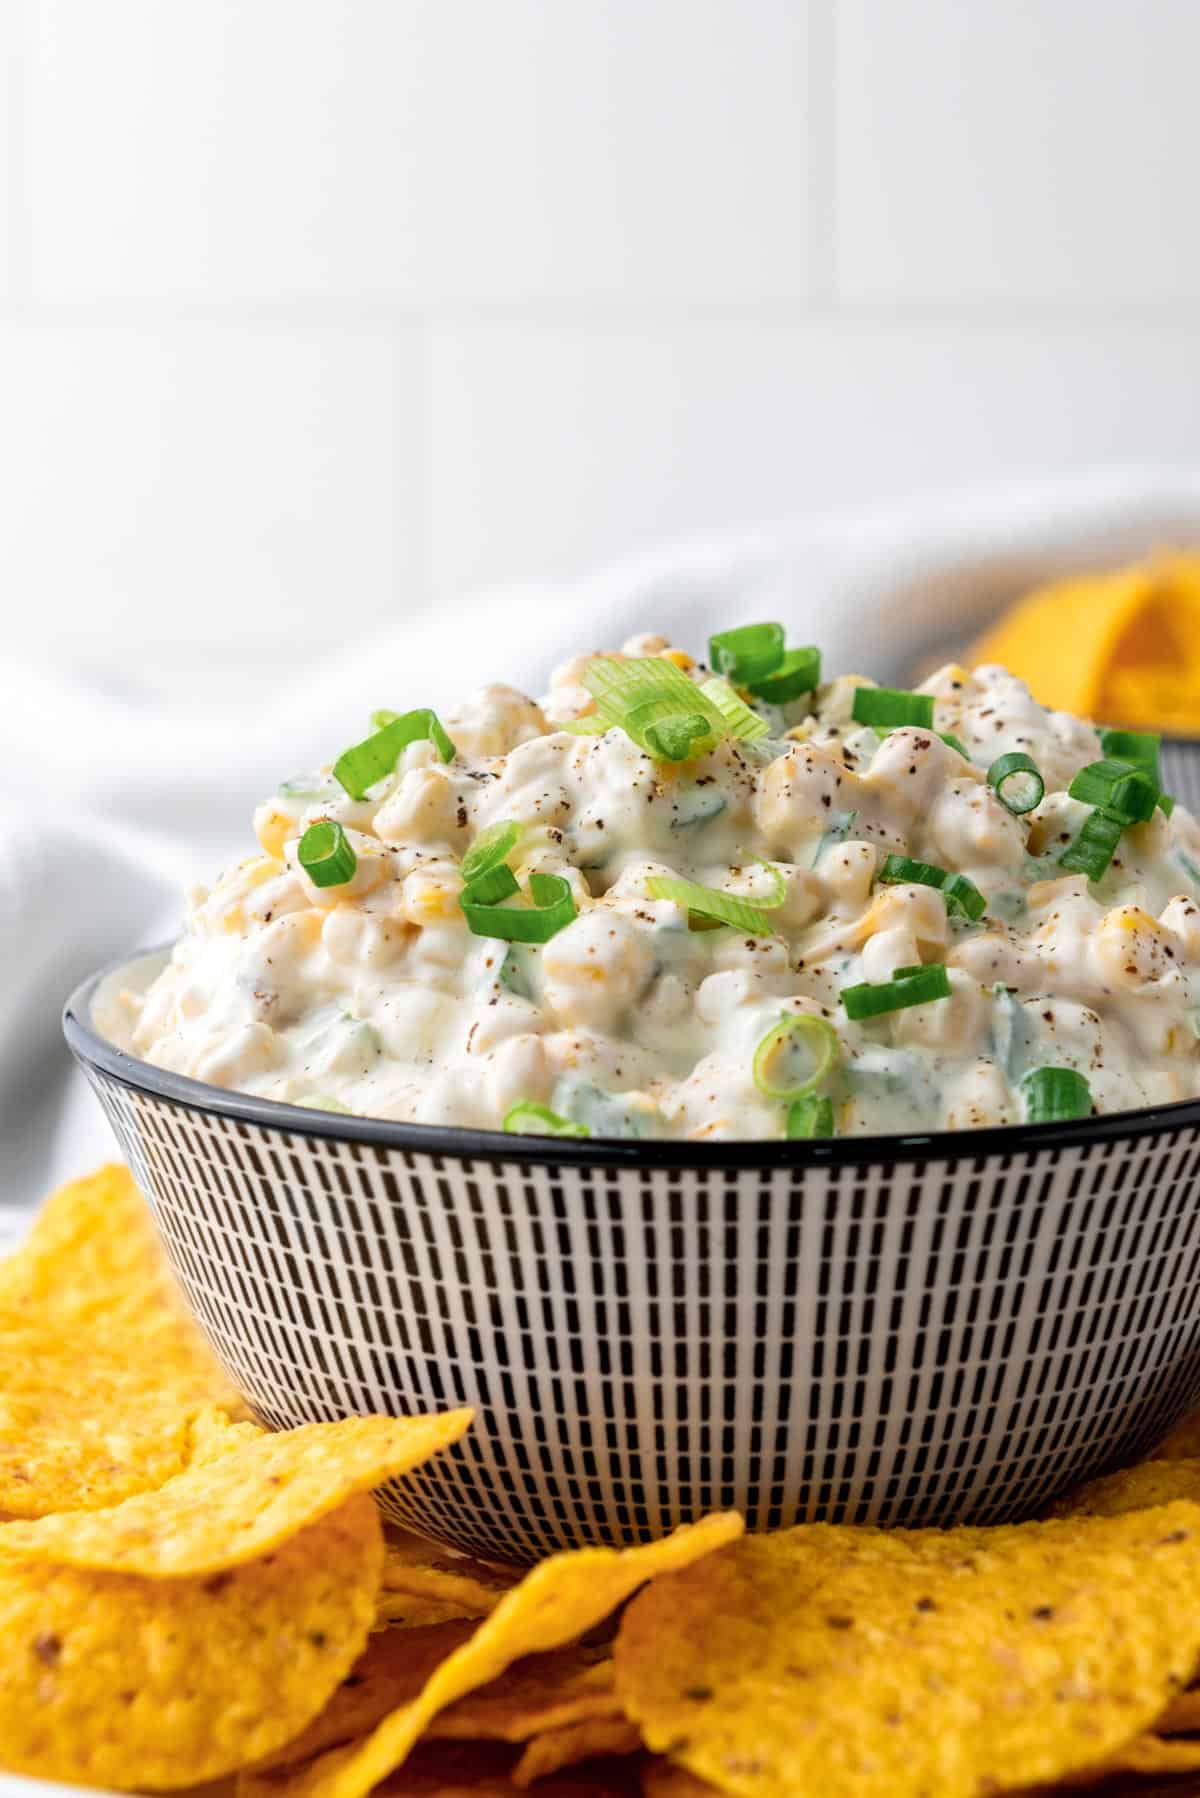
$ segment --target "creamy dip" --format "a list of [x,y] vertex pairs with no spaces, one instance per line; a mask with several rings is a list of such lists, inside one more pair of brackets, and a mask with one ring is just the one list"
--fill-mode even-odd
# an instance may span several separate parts
[[[732,672],[723,692],[735,735],[711,729],[712,703],[690,727],[672,714],[655,735],[653,709],[596,711],[597,669],[668,667],[700,692],[712,672],[652,634],[628,641],[618,658],[579,657],[556,673],[541,703],[493,685],[402,750],[359,799],[329,769],[284,783],[255,813],[259,851],[192,896],[185,935],[144,997],[129,995],[133,1048],[149,1062],[213,1084],[296,1104],[441,1125],[710,1140],[975,1128],[1061,1114],[1063,1070],[1075,1116],[1179,1099],[1200,1092],[1200,826],[1182,807],[1111,827],[1117,841],[1099,879],[1062,865],[1096,807],[1066,790],[1089,764],[1112,766],[1094,726],[1043,707],[1002,667],[945,667],[917,691],[932,698],[932,727],[861,722],[871,684],[846,675],[780,705],[755,696]],[[732,923],[655,885],[681,878],[756,908]],[[504,852],[463,903],[463,862],[488,826]],[[1000,756],[1028,755],[1045,787],[1033,808],[1028,777],[988,781]],[[546,941],[514,942],[474,927],[506,929],[537,903]],[[331,874],[301,856],[301,841],[336,850]]]

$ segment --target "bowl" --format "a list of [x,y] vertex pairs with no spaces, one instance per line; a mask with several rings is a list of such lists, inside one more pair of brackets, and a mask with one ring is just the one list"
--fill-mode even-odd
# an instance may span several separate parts
[[1196,815],[1200,817],[1200,739],[1165,736],[1161,740],[1160,765],[1163,788]]
[[487,1556],[527,1560],[568,1545],[645,1540],[713,1508],[737,1507],[755,1530],[815,1519],[914,1525],[999,1522],[1031,1514],[1075,1482],[1142,1452],[1200,1397],[1200,1100],[1066,1124],[912,1136],[715,1144],[545,1139],[338,1116],[225,1091],[146,1065],[108,1038],[94,1020],[117,983],[146,974],[144,963],[88,980],[66,1005],[64,1029],[153,1208],[164,1245],[195,1318],[255,1414],[272,1428],[366,1412],[408,1413],[471,1404],[478,1419],[465,1441],[381,1494],[387,1513],[427,1535]]

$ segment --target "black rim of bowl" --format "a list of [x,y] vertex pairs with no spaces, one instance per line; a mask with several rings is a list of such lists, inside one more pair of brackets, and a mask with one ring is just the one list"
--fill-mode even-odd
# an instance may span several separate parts
[[943,1131],[796,1141],[751,1139],[701,1143],[679,1140],[578,1139],[524,1135],[330,1113],[219,1088],[149,1064],[106,1039],[91,1022],[92,1001],[100,984],[123,969],[167,949],[160,945],[104,966],[78,986],[64,1005],[63,1032],[75,1058],[123,1086],[191,1110],[278,1131],[451,1160],[647,1168],[738,1169],[873,1165],[931,1161],[972,1161],[1160,1135],[1200,1124],[1200,1097],[1062,1123],[995,1126],[973,1131]]

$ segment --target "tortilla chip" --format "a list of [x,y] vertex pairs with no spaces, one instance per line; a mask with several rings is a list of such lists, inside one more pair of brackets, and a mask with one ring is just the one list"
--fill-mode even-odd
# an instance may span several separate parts
[[1136,1737],[1102,1765],[1101,1773],[1126,1772],[1140,1774],[1189,1772],[1200,1769],[1200,1740],[1164,1740],[1155,1732]]
[[178,1578],[220,1571],[241,1565],[277,1547],[354,1496],[412,1469],[466,1433],[472,1413],[463,1410],[426,1418],[359,1417],[304,1425],[286,1432],[236,1438],[224,1452],[217,1452],[151,1491],[138,1494],[111,1509],[62,1514],[0,1526],[0,1553],[153,1578]]
[[515,1767],[512,1776],[514,1785],[523,1788],[577,1763],[606,1758],[619,1758],[638,1753],[642,1746],[642,1738],[637,1728],[622,1715],[594,1717],[536,1735],[530,1740]]
[[[488,1743],[420,1744],[402,1768],[380,1790],[390,1798],[518,1798],[523,1789],[514,1783],[512,1772],[513,1750]],[[639,1789],[635,1771],[609,1765],[602,1768],[582,1767],[549,1778],[537,1787],[538,1798],[637,1798]]]
[[240,1401],[181,1304],[144,1202],[125,1169],[110,1168],[60,1190],[48,1201],[23,1248],[0,1263],[0,1511],[25,1520],[58,1511],[100,1508],[161,1484],[188,1466],[201,1420],[240,1411]]
[[156,1368],[159,1384],[230,1410],[241,1409],[240,1398],[188,1313],[156,1235],[151,1212],[127,1168],[113,1164],[57,1190],[43,1206],[22,1248],[0,1262],[0,1314],[6,1328],[28,1327],[49,1328],[73,1337],[77,1365],[94,1349],[113,1355],[125,1355]]
[[375,1620],[374,1629],[379,1630],[406,1630],[451,1621],[467,1620],[476,1621],[480,1613],[447,1602],[400,1592],[390,1592],[381,1590],[376,1599]]
[[372,1634],[363,1652],[325,1706],[300,1735],[282,1745],[257,1770],[262,1771],[298,1765],[333,1747],[360,1739],[398,1707],[416,1698],[437,1668],[475,1632],[475,1619],[461,1619],[425,1627],[385,1630]]
[[521,1569],[496,1566],[442,1548],[413,1533],[391,1527],[386,1536],[383,1582],[384,1590],[446,1601],[459,1607],[464,1614],[484,1616],[521,1577]]
[[290,1775],[249,1778],[242,1783],[247,1798],[361,1798],[403,1763],[413,1746],[438,1713],[469,1692],[492,1681],[521,1657],[558,1648],[590,1631],[648,1579],[683,1567],[742,1535],[742,1518],[727,1512],[681,1528],[662,1541],[628,1549],[586,1548],[555,1555],[530,1571],[463,1644],[438,1667],[417,1697],[385,1718],[365,1741],[332,1751]]
[[165,1582],[6,1558],[0,1564],[0,1754],[7,1770],[125,1789],[175,1789],[214,1779],[265,1755],[302,1728],[344,1678],[366,1640],[382,1559],[382,1533],[373,1501],[361,1495],[258,1561],[216,1575]]
[[1068,1494],[1051,1508],[1049,1515],[1056,1517],[1083,1516],[1115,1516],[1150,1508],[1177,1500],[1200,1502],[1200,1459],[1180,1460],[1146,1462],[1099,1478]]
[[1200,1409],[1188,1414],[1163,1438],[1152,1452],[1153,1461],[1200,1458]]
[[1154,1730],[1155,1734],[1162,1736],[1200,1732],[1200,1687],[1193,1686],[1173,1697],[1166,1709],[1155,1721]]
[[737,1798],[792,1798],[799,1790],[852,1798],[972,1798],[981,1791],[1047,1782],[1106,1761],[1153,1722],[1193,1673],[1200,1653],[1200,1505],[1178,1502],[1148,1511],[988,1529],[913,1532],[813,1525],[745,1541],[672,1578],[657,1580],[635,1599],[623,1617],[615,1648],[618,1696],[650,1746]]
[[709,1798],[709,1794],[717,1794],[718,1789],[700,1780],[694,1775],[670,1760],[655,1758],[644,1762],[641,1774],[641,1791],[645,1798]]
[[[432,1720],[428,1733],[430,1737],[471,1740],[488,1739],[520,1743],[540,1732],[596,1717],[618,1716],[609,1646],[580,1644],[519,1660],[492,1683],[458,1701]],[[364,1736],[392,1712],[416,1699],[437,1669],[476,1632],[476,1621],[466,1619],[431,1627],[375,1633],[350,1675],[302,1735],[276,1752],[261,1770],[299,1764],[330,1747]]]

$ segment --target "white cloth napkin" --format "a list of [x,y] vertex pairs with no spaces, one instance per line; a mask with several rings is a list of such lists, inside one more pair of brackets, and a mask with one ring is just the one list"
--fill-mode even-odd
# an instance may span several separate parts
[[915,656],[965,643],[999,605],[1052,573],[1138,556],[1166,544],[1200,545],[1200,472],[1113,475],[949,497],[921,508],[879,509],[692,541],[565,585],[526,586],[430,608],[393,637],[354,644],[339,662],[283,689],[264,664],[258,704],[223,703],[219,690],[198,703],[136,704],[65,682],[50,666],[6,666],[0,686],[0,765],[16,771],[0,798],[0,1090],[0,1247],[41,1192],[114,1153],[107,1127],[61,1045],[58,1015],[67,992],[93,967],[170,937],[178,926],[184,884],[212,878],[227,860],[247,851],[251,810],[282,778],[316,765],[361,729],[371,708],[429,703],[447,708],[481,682],[500,680],[540,693],[554,664],[583,647],[614,647],[633,632],[655,628],[701,650],[711,629],[770,616],[786,622],[792,642],[819,641],[827,668],[903,680]]

